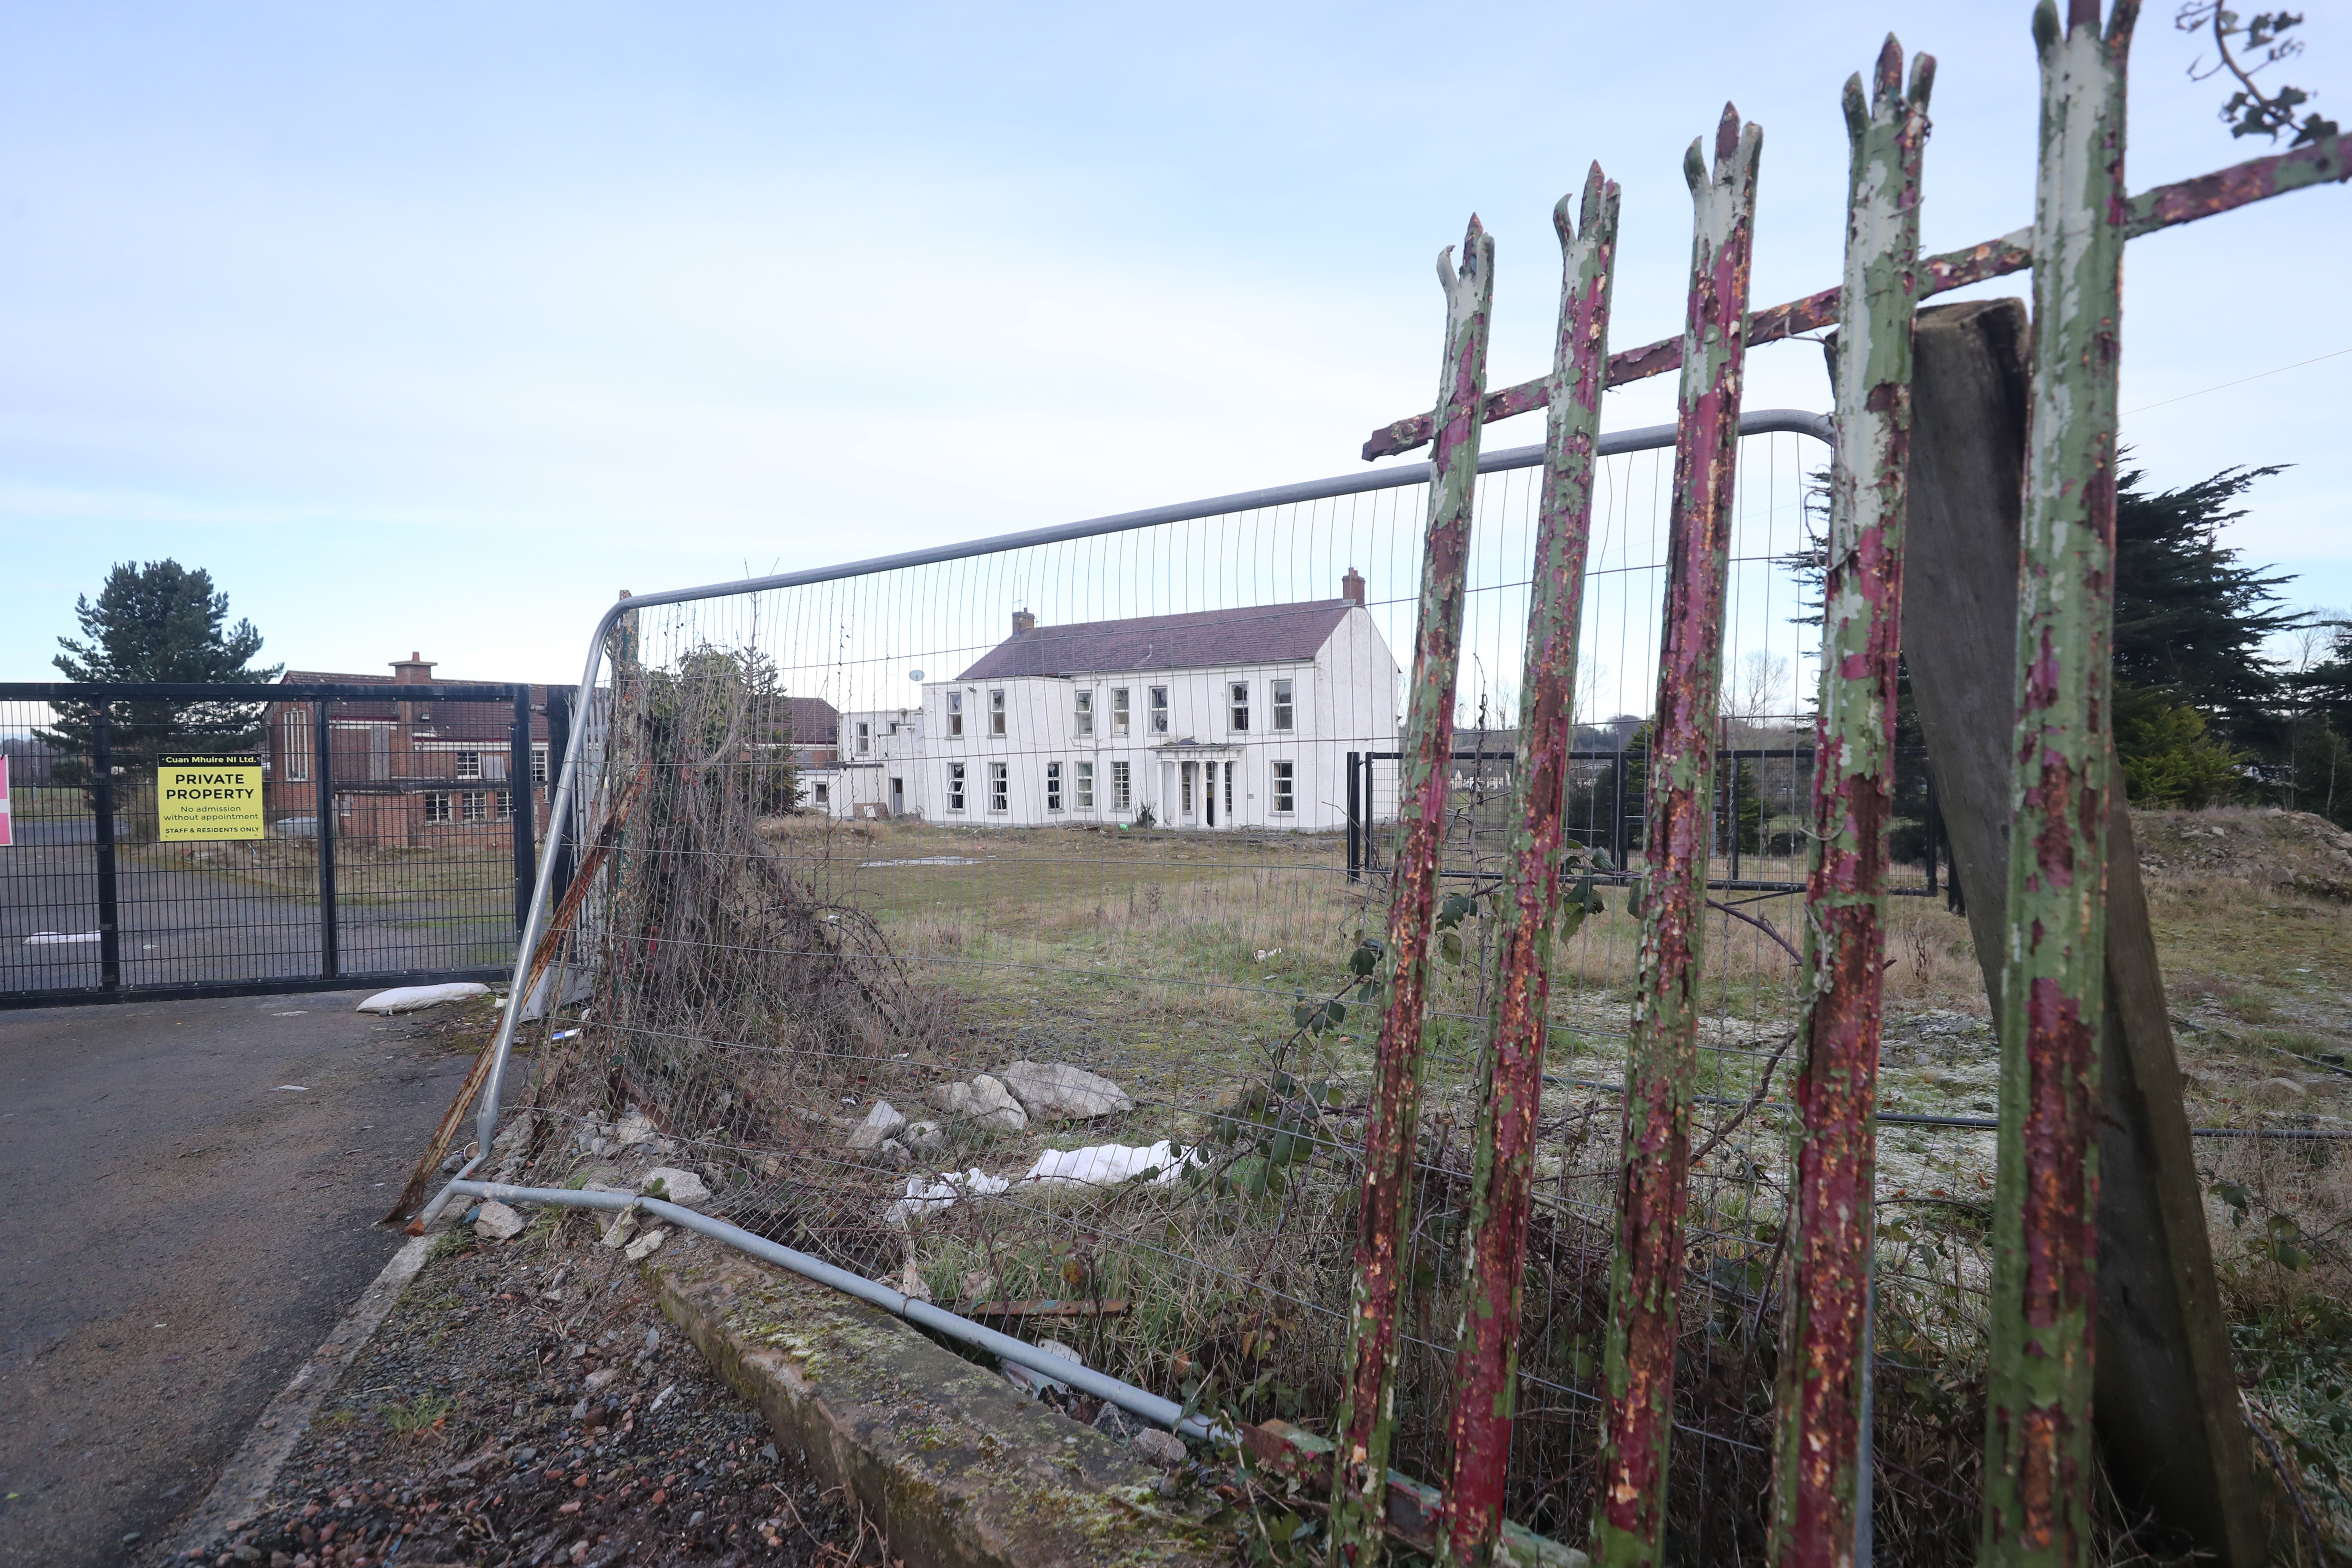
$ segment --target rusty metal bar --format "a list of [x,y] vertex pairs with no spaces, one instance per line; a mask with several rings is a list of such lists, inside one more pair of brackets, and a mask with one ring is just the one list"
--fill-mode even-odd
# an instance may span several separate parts
[[[2309,186],[2352,181],[2352,154],[2332,135],[2304,146],[2154,189],[2129,199],[2125,237],[2135,238]],[[1916,266],[1919,285],[1915,301],[2032,267],[2032,228],[2025,228],[1968,247],[1927,258]],[[1747,326],[1750,346],[1819,330],[1838,322],[1843,285],[1753,312]],[[1611,357],[1607,385],[1617,386],[1678,368],[1683,344],[1678,336],[1623,351]],[[1424,413],[1403,418],[1372,432],[1361,449],[1366,462],[1413,450],[1430,441],[1431,416]],[[1487,394],[1480,417],[1489,423],[1542,408],[1549,395],[1549,377],[1541,377]]]
[[1362,1568],[1380,1556],[1400,1347],[1397,1315],[1410,1237],[1412,1182],[1425,1057],[1426,993],[1448,778],[1467,566],[1493,288],[1494,244],[1474,215],[1465,233],[1458,275],[1447,248],[1436,264],[1448,305],[1412,676],[1400,763],[1398,827],[1386,953],[1387,1003],[1379,1041],[1367,1125],[1349,1327],[1349,1372],[1339,1411],[1339,1469],[1329,1518],[1334,1560]]
[[1717,132],[1713,176],[1696,141],[1685,156],[1696,212],[1662,647],[1653,742],[1643,937],[1627,1058],[1617,1242],[1612,1258],[1592,1556],[1602,1568],[1656,1568],[1664,1551],[1678,1298],[1682,1277],[1697,1005],[1735,469],[1760,130],[1727,105]]
[[1868,1528],[1868,1388],[1875,1093],[1880,1042],[1889,818],[1895,786],[1895,738],[1921,170],[1935,59],[1918,56],[1906,93],[1901,45],[1890,34],[1876,62],[1869,97],[1857,73],[1843,89],[1852,157],[1842,313],[1846,325],[1835,353],[1836,442],[1832,465],[1813,788],[1816,837],[1805,904],[1805,1061],[1794,1085],[1803,1126],[1797,1142],[1790,1279],[1778,1382],[1771,1561],[1782,1568],[1842,1568],[1868,1560],[1856,1540]]
[[2137,0],[2117,0],[2103,33],[2098,0],[2070,0],[2063,24],[2053,0],[2042,0],[2032,21],[2042,80],[2028,452],[2021,552],[2007,919],[2000,1028],[2002,1053],[1983,1511],[1979,1562],[2008,1567],[2084,1563],[2089,1554],[2099,1045],[2104,1014],[2120,271],[2129,211],[2124,181],[2126,62]]
[[1574,221],[1564,195],[1553,213],[1564,260],[1521,701],[1518,813],[1511,887],[1497,901],[1498,1003],[1483,1070],[1469,1201],[1465,1306],[1456,1341],[1455,1390],[1450,1420],[1453,1447],[1438,1561],[1485,1566],[1496,1559],[1511,1447],[1530,1182],[1546,1043],[1546,1012],[1564,838],[1564,816],[1584,577],[1587,562],[1620,191],[1593,163]]

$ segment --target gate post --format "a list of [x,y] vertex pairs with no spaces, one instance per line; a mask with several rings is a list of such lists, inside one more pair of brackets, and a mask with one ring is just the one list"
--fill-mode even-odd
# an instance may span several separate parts
[[313,701],[313,763],[316,825],[313,837],[317,855],[320,931],[320,974],[326,980],[340,977],[340,966],[335,850],[336,826],[331,754],[331,700],[320,699]]
[[1361,752],[1351,751],[1347,753],[1347,819],[1346,849],[1347,879],[1351,883],[1360,882],[1361,876],[1361,849],[1362,838],[1361,794],[1359,773]]
[[1705,892],[1713,816],[1717,729],[1760,130],[1727,105],[1716,133],[1713,174],[1696,140],[1684,161],[1696,211],[1682,372],[1666,594],[1649,782],[1642,943],[1627,1060],[1608,1328],[1604,1349],[1593,1560],[1603,1568],[1654,1568],[1663,1560],[1688,1164]]
[[519,933],[527,926],[536,868],[531,768],[532,688],[527,683],[513,687],[513,715],[509,736],[509,824],[514,879],[513,898],[515,925]]
[[556,842],[554,868],[549,895],[550,908],[558,908],[571,883],[573,864],[572,837],[569,826],[557,822],[554,805],[557,787],[571,748],[572,693],[559,685],[549,689],[547,710],[550,737],[549,747],[550,833]]
[[91,762],[96,779],[93,823],[100,944],[101,990],[119,991],[121,983],[110,728],[110,703],[101,698],[94,706],[91,736]]
[[1438,399],[1412,686],[1400,761],[1399,828],[1387,937],[1387,1004],[1380,1034],[1366,1128],[1346,1374],[1338,1416],[1330,1536],[1335,1562],[1363,1568],[1381,1555],[1400,1347],[1397,1317],[1405,1279],[1426,1030],[1426,994],[1442,847],[1493,287],[1494,244],[1474,215],[1465,236],[1460,272],[1442,252],[1437,269],[1447,298],[1447,327]]

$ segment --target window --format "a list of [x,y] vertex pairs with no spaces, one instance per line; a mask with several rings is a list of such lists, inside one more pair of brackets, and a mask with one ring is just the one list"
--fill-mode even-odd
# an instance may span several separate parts
[[488,793],[481,791],[467,791],[463,793],[461,799],[461,811],[463,819],[467,821],[479,821],[487,819],[488,806]]
[[1123,813],[1130,808],[1130,764],[1123,761],[1113,761],[1110,765],[1111,805],[1114,811]]
[[283,716],[285,782],[307,782],[310,778],[310,766],[311,735],[308,711],[289,709]]
[[428,823],[446,823],[452,820],[451,795],[446,792],[425,792],[423,797],[425,821]]
[[1273,730],[1285,731],[1294,730],[1294,682],[1286,679],[1272,681]]
[[1006,694],[1002,689],[989,692],[990,710],[990,734],[994,737],[1003,737],[1006,733]]
[[820,807],[829,807],[829,784],[825,783],[817,783],[813,787],[814,804]]
[[550,775],[550,743],[533,743],[531,748],[530,780],[535,785],[548,784]]
[[963,734],[963,693],[960,691],[950,691],[946,694],[948,733],[950,738],[961,738]]
[[1094,732],[1094,693],[1090,690],[1079,690],[1075,695],[1075,732],[1080,736],[1092,736]]
[[461,780],[479,779],[483,776],[482,757],[479,752],[461,752],[457,753],[455,777]]
[[1229,706],[1231,729],[1234,731],[1246,731],[1249,727],[1249,684],[1245,681],[1229,682]]
[[498,821],[511,821],[513,817],[513,802],[512,792],[507,788],[495,791],[495,815]]
[[1273,810],[1276,814],[1293,814],[1296,809],[1295,777],[1295,763],[1290,762],[1276,762],[1272,764]]
[[1112,732],[1116,737],[1129,734],[1130,712],[1129,689],[1120,688],[1111,691]]
[[1228,762],[1223,764],[1223,806],[1226,821],[1230,826],[1234,810],[1234,763]]
[[1185,816],[1190,817],[1194,812],[1194,795],[1196,763],[1186,763],[1180,765],[1179,771],[1181,781],[1181,810]]
[[1157,734],[1166,734],[1169,731],[1169,688],[1162,686],[1155,686],[1149,689],[1150,713],[1150,732]]
[[960,763],[948,764],[947,810],[960,812],[965,809],[966,764]]
[[855,726],[856,739],[856,752],[860,755],[869,753],[871,749],[871,726],[869,721],[857,721]]
[[1058,813],[1063,809],[1063,764],[1057,761],[1045,763],[1045,808],[1048,812]]
[[989,810],[1000,813],[1009,811],[1009,773],[1008,764],[1002,763],[990,763],[990,793]]

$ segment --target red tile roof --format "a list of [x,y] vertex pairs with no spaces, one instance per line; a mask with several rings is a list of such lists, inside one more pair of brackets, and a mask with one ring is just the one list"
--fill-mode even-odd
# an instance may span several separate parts
[[1119,672],[1312,660],[1356,602],[1341,598],[1327,601],[1201,612],[1065,626],[1042,626],[1008,638],[956,678],[961,680]]

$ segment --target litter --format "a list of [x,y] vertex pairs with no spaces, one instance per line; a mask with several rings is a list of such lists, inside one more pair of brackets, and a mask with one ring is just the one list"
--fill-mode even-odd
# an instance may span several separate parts
[[357,1012],[390,1015],[427,1008],[443,1003],[488,994],[489,987],[482,984],[467,982],[433,985],[395,988],[373,994],[358,1005]]
[[309,1092],[308,1086],[298,1085],[289,1083],[275,1086],[269,1092],[289,1091]]
[[860,863],[860,868],[919,866],[962,866],[981,863],[977,858],[943,855],[918,858],[875,860]]
[[[1069,1151],[1046,1151],[1017,1182],[1031,1184],[1113,1186],[1149,1173],[1153,1185],[1174,1182],[1187,1164],[1205,1165],[1209,1161],[1196,1145],[1181,1148],[1165,1139],[1149,1146],[1101,1145]],[[883,1217],[887,1224],[903,1228],[912,1216],[950,1206],[965,1198],[999,1195],[1011,1188],[1015,1181],[988,1175],[974,1167],[960,1176],[950,1173],[932,1180],[919,1174],[908,1178],[904,1197],[887,1205]]]
[[100,939],[100,933],[94,931],[87,933],[59,933],[52,931],[37,932],[24,939],[24,945],[48,945],[99,942]]

